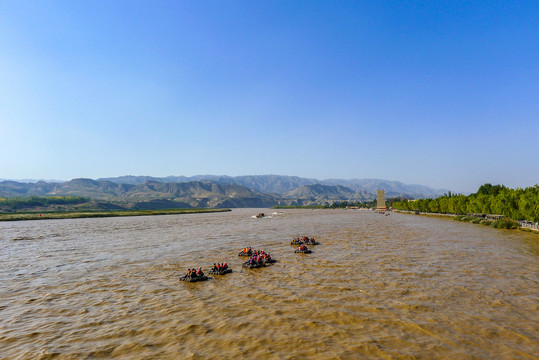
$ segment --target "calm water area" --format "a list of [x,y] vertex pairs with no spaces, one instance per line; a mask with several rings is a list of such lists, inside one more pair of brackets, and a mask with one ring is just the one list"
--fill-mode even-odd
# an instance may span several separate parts
[[[252,215],[277,211],[269,209],[238,209],[226,213],[9,222],[0,222],[0,359],[410,359],[539,359],[539,235],[513,230],[502,230],[441,218],[401,214],[381,215],[371,211],[349,210],[280,210],[278,214],[255,220]],[[213,263],[227,261],[233,273],[195,284],[178,281],[188,268],[201,267],[207,272]],[[278,262],[271,266],[254,270],[242,269],[238,251],[247,246],[268,251]],[[314,236],[320,243],[311,254],[295,254],[289,240],[298,235]]]

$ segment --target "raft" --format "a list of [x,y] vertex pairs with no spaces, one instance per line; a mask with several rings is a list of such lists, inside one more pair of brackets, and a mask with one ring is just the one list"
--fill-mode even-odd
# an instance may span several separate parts
[[266,264],[262,262],[257,263],[253,264],[248,263],[250,262],[246,262],[242,264],[242,267],[250,269],[264,267],[266,266]]
[[209,279],[209,277],[205,275],[201,276],[189,277],[186,275],[182,276],[184,277],[180,277],[180,281],[193,282],[205,281]]
[[306,250],[297,250],[293,251],[296,253],[300,253],[309,254],[313,252],[309,249],[304,249]]
[[232,272],[232,269],[228,268],[224,270],[222,270],[216,271],[212,270],[208,273],[211,275],[224,275]]
[[291,241],[291,243],[289,244],[294,245],[302,245],[303,243],[303,241]]
[[246,253],[242,251],[238,254],[238,256],[251,257],[253,255],[253,251],[252,250]]
[[306,241],[305,244],[308,245],[320,245],[320,243],[315,240],[312,240],[312,242],[310,241]]

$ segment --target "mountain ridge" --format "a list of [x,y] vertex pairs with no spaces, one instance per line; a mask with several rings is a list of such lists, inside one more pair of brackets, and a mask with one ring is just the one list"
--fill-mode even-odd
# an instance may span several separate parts
[[42,183],[19,183],[11,181],[0,182],[0,197],[62,196],[83,197],[93,200],[105,200],[122,207],[138,209],[189,208],[201,208],[205,207],[214,208],[245,207],[270,207],[277,204],[279,199],[267,194],[256,192],[239,185],[216,183],[205,181],[196,181],[180,183],[164,183],[149,181],[139,185],[125,184],[119,184],[108,181],[79,178],[67,182],[50,184]]
[[[31,183],[24,183],[13,181],[0,181],[0,197],[63,196],[83,197],[100,202],[107,202],[115,206],[140,209],[156,209],[186,207],[208,207],[212,208],[235,207],[270,207],[276,205],[325,205],[341,201],[360,202],[373,200],[377,189],[381,188],[386,190],[386,197],[416,197],[437,196],[435,189],[420,185],[407,185],[399,182],[370,179],[357,179],[347,180],[333,179],[322,181],[314,179],[288,176],[272,175],[242,176],[238,177],[209,175],[200,175],[195,177],[173,177],[157,178],[146,176],[131,176],[98,179],[78,178],[58,183],[49,183],[42,181]],[[165,182],[171,180],[176,182]]]
[[340,185],[330,186],[332,185],[315,184],[310,185],[304,185],[283,195],[284,198],[293,199],[295,198],[300,199],[309,199],[314,201],[319,200],[331,200],[338,201],[344,198],[350,201],[359,201],[372,200],[372,194],[365,192],[362,193],[356,192],[350,188]]
[[385,190],[387,196],[393,197],[400,196],[405,196],[417,198],[432,197],[440,196],[449,191],[446,189],[436,189],[425,185],[413,184],[407,184],[397,181],[370,178],[368,179],[332,179],[320,180],[312,178],[304,178],[296,176],[280,175],[244,175],[240,176],[216,175],[197,175],[189,177],[183,176],[152,177],[146,176],[135,176],[131,175],[108,178],[103,178],[97,179],[114,182],[138,184],[148,180],[163,182],[181,182],[207,180],[225,183],[234,183],[261,192],[283,195],[302,186],[315,184],[330,185],[340,185],[348,187],[357,192],[366,191],[372,194],[376,194],[376,189]]

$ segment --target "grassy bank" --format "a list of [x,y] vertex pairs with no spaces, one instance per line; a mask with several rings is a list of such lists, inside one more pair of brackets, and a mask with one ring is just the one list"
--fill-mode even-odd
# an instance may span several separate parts
[[519,229],[519,223],[509,218],[503,218],[498,220],[494,220],[484,219],[478,217],[470,216],[459,215],[454,217],[455,220],[460,221],[469,222],[489,226],[500,229]]
[[534,230],[523,227],[521,227],[519,223],[509,218],[503,218],[498,220],[494,220],[486,219],[474,216],[460,215],[451,214],[433,213],[418,213],[413,211],[397,210],[393,211],[400,213],[422,215],[440,217],[452,217],[454,220],[459,221],[467,222],[489,226],[499,229],[518,229],[520,230],[534,233],[539,234],[539,231]]
[[132,216],[166,215],[177,214],[209,213],[216,212],[221,212],[232,211],[229,209],[170,209],[166,210],[132,210],[110,211],[96,211],[74,212],[54,212],[32,213],[8,213],[0,214],[0,221],[10,221],[33,220],[58,219],[90,218],[99,217],[109,217]]

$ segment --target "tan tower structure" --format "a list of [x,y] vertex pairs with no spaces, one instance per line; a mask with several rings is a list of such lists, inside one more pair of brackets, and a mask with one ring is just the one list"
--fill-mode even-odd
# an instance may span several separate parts
[[385,190],[377,190],[377,205],[376,210],[386,210],[385,197]]

